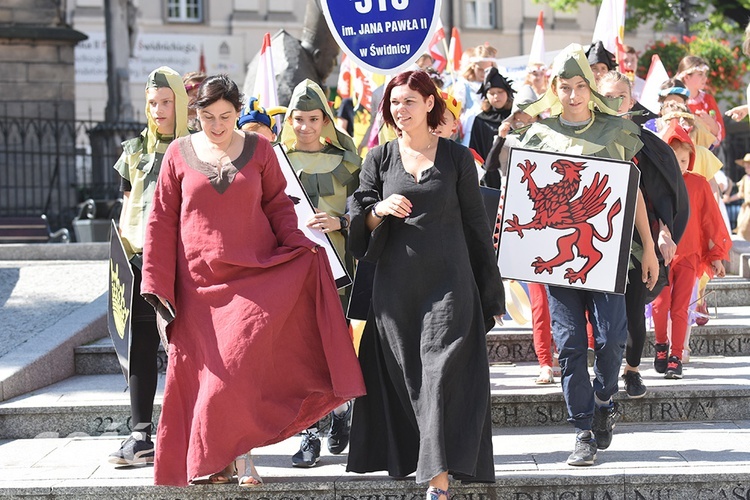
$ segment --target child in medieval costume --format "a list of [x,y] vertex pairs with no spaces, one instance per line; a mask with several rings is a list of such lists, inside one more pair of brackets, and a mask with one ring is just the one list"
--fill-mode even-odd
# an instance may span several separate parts
[[281,107],[265,109],[260,104],[256,97],[250,97],[247,102],[243,107],[238,120],[237,126],[240,130],[254,132],[260,134],[271,142],[275,142],[277,135],[275,131],[276,121],[274,115],[286,112],[286,108]]
[[123,142],[123,153],[114,167],[121,177],[121,189],[123,193],[123,205],[119,223],[120,235],[134,275],[132,308],[129,382],[132,433],[118,451],[109,456],[109,462],[122,466],[154,462],[154,445],[151,439],[153,403],[157,385],[157,355],[160,342],[154,310],[140,295],[142,259],[147,220],[151,211],[153,197],[164,154],[171,142],[176,138],[188,135],[188,97],[180,74],[167,67],[160,67],[150,74],[146,84],[146,108],[147,126],[138,137]]
[[511,113],[515,91],[511,85],[511,82],[493,66],[486,73],[483,83],[478,92],[482,96],[481,112],[474,116],[468,115],[464,131],[468,136],[468,140],[464,139],[464,144],[473,149],[483,158],[487,158],[501,124]]
[[[285,117],[285,125],[281,133],[280,142],[284,147],[291,163],[318,213],[305,223],[311,228],[320,230],[329,236],[339,256],[344,262],[349,272],[353,273],[353,260],[346,250],[346,237],[349,220],[347,200],[359,185],[359,170],[361,162],[352,139],[346,133],[335,126],[335,117],[321,88],[311,80],[305,80],[295,87]],[[333,411],[331,432],[328,441],[329,452],[340,454],[348,445],[351,414],[351,403],[346,403]],[[292,457],[292,464],[296,467],[311,467],[317,464],[320,456],[320,441],[316,425],[305,431],[299,452]],[[344,309],[348,304],[348,295],[342,291],[340,296]]]
[[[624,346],[627,336],[627,320],[624,296],[549,285],[548,292],[553,334],[559,353],[559,361],[562,372],[562,385],[570,422],[575,426],[577,433],[575,449],[566,462],[572,466],[593,465],[598,449],[607,449],[611,442],[614,425],[621,413],[612,398],[618,391],[618,381]],[[553,64],[551,86],[542,98],[525,108],[526,113],[533,117],[547,109],[551,109],[551,116],[531,125],[524,135],[521,147],[630,161],[642,146],[637,125],[616,115],[619,102],[600,95],[586,57],[580,45],[572,43],[556,57]],[[643,198],[639,191],[636,212],[636,225],[644,247],[642,280],[650,289],[656,284],[658,265]],[[592,388],[587,365],[587,312],[593,326],[596,356],[594,369],[595,377]]]
[[[670,268],[669,283],[654,301],[653,310],[655,337],[655,353],[654,368],[659,373],[663,373],[667,379],[679,379],[683,377],[682,361],[688,323],[688,307],[692,291],[698,278],[706,272],[722,277],[726,274],[721,260],[728,258],[731,240],[708,183],[702,176],[692,172],[695,156],[695,150],[689,135],[676,121],[672,121],[662,137],[673,149],[680,165],[687,190],[690,206],[690,215],[685,232],[677,247],[676,253]],[[667,321],[669,317],[672,324],[670,345],[667,333]]]
[[735,163],[744,169],[745,174],[737,183],[737,191],[734,195],[726,194],[724,198],[725,202],[729,203],[741,200],[742,204],[737,216],[736,233],[746,241],[750,241],[750,154],[746,154],[743,158],[736,160]]
[[[639,249],[642,243],[637,232],[633,235],[634,251],[631,255],[625,299],[628,318],[628,336],[625,353],[626,361],[622,377],[628,398],[641,398],[648,392],[639,371],[646,338],[645,304],[657,296],[667,279],[667,270],[683,232],[689,215],[687,194],[677,161],[672,151],[657,135],[643,128],[639,136],[644,145],[633,159],[640,171],[640,186],[644,197],[653,238],[657,243],[660,260],[660,280],[656,288],[650,291],[640,281],[642,269]],[[627,118],[634,104],[631,82],[627,76],[614,70],[599,78],[599,91],[607,97],[622,99],[618,113]]]

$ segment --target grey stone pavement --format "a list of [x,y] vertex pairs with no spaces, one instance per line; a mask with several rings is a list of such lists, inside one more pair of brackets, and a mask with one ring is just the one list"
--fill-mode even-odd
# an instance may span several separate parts
[[107,262],[97,261],[0,261],[0,358],[31,340],[36,334],[45,330],[73,312],[107,292]]
[[[493,438],[497,484],[494,495],[472,497],[546,500],[616,498],[673,500],[681,498],[750,498],[750,407],[729,418],[706,421],[618,423],[611,448],[599,452],[594,467],[572,468],[564,463],[575,442],[570,425],[494,427]],[[39,351],[52,349],[81,325],[68,324],[71,317],[98,323],[91,340],[101,337],[103,308],[106,304],[106,260],[44,260],[40,261],[4,260],[0,257],[0,384],[11,380],[22,364],[39,357]],[[107,455],[118,448],[122,436],[94,436],[73,433],[66,436],[39,436],[34,439],[0,440],[0,496],[19,498],[161,498],[244,498],[248,491],[229,485],[160,490],[151,488],[153,476],[152,466],[117,468],[106,462]],[[346,455],[332,456],[325,448],[319,466],[309,470],[290,467],[290,456],[298,450],[299,438],[292,439],[254,451],[257,467],[267,483],[251,498],[335,498],[328,494],[273,496],[271,491],[347,490],[374,480],[377,489],[400,491],[414,486],[413,481],[393,481],[383,473],[362,475],[345,472]],[[66,376],[0,402],[0,408],[22,412],[24,407],[39,406],[70,408],[79,405],[128,405],[128,397],[122,375]],[[682,387],[686,392],[701,389],[742,389],[750,387],[750,358],[708,357],[686,363],[684,380],[665,380],[651,369],[645,358],[642,373],[652,395]],[[559,382],[548,387],[533,384],[538,368],[535,363],[500,363],[492,366],[493,395],[516,395],[523,397],[560,394]],[[750,325],[750,304],[741,307],[721,308],[711,324]],[[523,489],[525,484],[550,484],[549,496]],[[350,498],[392,500],[420,496],[359,496],[352,493]],[[528,328],[509,323],[495,331],[526,333]],[[626,493],[594,487],[617,483]],[[629,483],[644,485],[634,495]],[[161,403],[162,379],[156,403]],[[678,483],[690,484],[680,490]]]

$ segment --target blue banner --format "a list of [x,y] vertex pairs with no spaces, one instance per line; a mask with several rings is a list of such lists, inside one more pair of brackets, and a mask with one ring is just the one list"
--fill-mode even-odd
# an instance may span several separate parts
[[441,0],[321,0],[321,7],[329,28],[340,47],[362,67],[381,74],[391,74],[407,69],[422,53],[427,52],[431,35],[435,30],[439,20]]

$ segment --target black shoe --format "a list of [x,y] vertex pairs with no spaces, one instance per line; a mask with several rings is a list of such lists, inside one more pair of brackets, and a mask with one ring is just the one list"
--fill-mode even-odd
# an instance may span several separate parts
[[567,464],[573,466],[582,466],[593,465],[596,457],[597,449],[597,443],[592,431],[579,431],[576,437],[576,442],[574,452],[567,458]]
[[619,421],[621,414],[618,403],[614,402],[610,406],[598,407],[595,408],[592,426],[592,431],[595,437],[598,449],[606,449],[610,446],[613,434],[613,430],[617,421]]
[[658,373],[665,373],[667,369],[668,357],[668,352],[669,348],[668,344],[661,344],[657,343],[654,347],[655,347],[654,369]]
[[347,411],[339,416],[332,412],[332,421],[330,433],[327,442],[328,450],[333,454],[337,455],[344,451],[349,442],[351,419],[353,404],[349,402]]
[[295,467],[310,468],[315,466],[318,462],[320,458],[321,444],[319,437],[315,434],[308,432],[304,432],[303,435],[300,449],[292,458],[292,465]]
[[635,371],[625,371],[622,377],[624,380],[625,390],[629,398],[635,399],[643,397],[646,393],[647,389],[643,382],[642,378],[639,373]]
[[665,374],[665,379],[683,379],[682,370],[682,363],[680,359],[675,356],[670,356],[668,362]]
[[153,442],[148,438],[145,440],[137,440],[131,436],[123,442],[119,450],[109,455],[108,462],[116,465],[125,466],[131,466],[141,464],[150,464],[154,462],[154,456],[155,450]]

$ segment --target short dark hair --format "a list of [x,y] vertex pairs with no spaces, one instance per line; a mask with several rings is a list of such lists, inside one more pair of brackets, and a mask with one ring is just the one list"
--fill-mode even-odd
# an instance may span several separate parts
[[397,129],[395,122],[390,110],[390,99],[393,88],[402,85],[407,85],[410,89],[418,92],[425,100],[430,96],[434,96],[434,105],[431,111],[427,115],[427,122],[429,127],[433,129],[444,123],[444,119],[445,103],[441,96],[440,92],[426,72],[421,70],[403,72],[395,76],[387,85],[380,106],[384,122],[395,129]]
[[243,96],[236,83],[224,74],[207,77],[200,86],[196,98],[191,107],[198,109],[203,109],[220,100],[225,100],[231,103],[238,112],[242,109],[243,103]]

